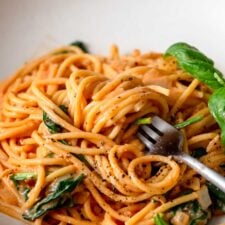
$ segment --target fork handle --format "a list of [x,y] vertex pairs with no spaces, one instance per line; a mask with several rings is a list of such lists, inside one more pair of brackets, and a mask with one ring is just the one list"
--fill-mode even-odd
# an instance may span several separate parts
[[182,161],[189,166],[195,170],[207,180],[209,181],[220,189],[221,189],[221,191],[225,192],[225,177],[224,177],[218,173],[206,166],[199,161],[187,154],[183,152],[179,155],[175,156],[175,159],[181,160]]

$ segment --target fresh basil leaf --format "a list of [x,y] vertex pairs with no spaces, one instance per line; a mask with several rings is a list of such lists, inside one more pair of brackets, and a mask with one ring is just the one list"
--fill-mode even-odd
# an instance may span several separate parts
[[203,116],[199,115],[201,116],[196,116],[187,120],[182,122],[175,125],[175,128],[180,129],[190,125],[197,122],[201,121],[203,118]]
[[51,134],[52,133],[58,133],[62,131],[62,127],[58,124],[53,121],[52,120],[47,114],[46,112],[43,112],[43,119],[44,123],[48,128]]
[[[173,55],[176,58],[181,58],[186,60],[187,61],[195,60],[196,59],[200,61],[203,61],[212,65],[214,64],[213,60],[209,58],[204,54],[201,52],[195,47],[188,44],[184,42],[179,42],[170,46],[166,51],[165,55],[166,57],[169,56]],[[188,54],[186,53],[187,51],[188,53]]]
[[174,56],[177,60],[178,64],[181,68],[189,73],[194,77],[206,84],[213,89],[217,89],[221,87],[225,86],[225,81],[222,74],[219,70],[214,67],[214,63],[213,60],[212,60],[202,53],[196,48],[186,43],[176,43],[171,46],[166,50],[165,57],[170,56]]
[[163,214],[156,214],[154,217],[154,221],[155,225],[168,225],[168,224],[164,219],[162,215]]
[[209,192],[209,193],[218,199],[219,199],[225,203],[225,193],[219,189],[219,188],[212,184],[213,183],[208,182],[207,185]]
[[33,172],[19,172],[21,173],[16,173],[10,176],[10,179],[16,181],[21,181],[35,179],[37,178],[37,174]]
[[205,153],[207,153],[205,148],[200,147],[200,148],[195,149],[193,150],[191,155],[193,156],[191,157],[198,158],[199,158],[205,155],[207,154]]
[[29,200],[28,199],[28,195],[30,191],[30,188],[27,187],[26,186],[22,192],[23,197],[24,196],[25,201]]
[[59,142],[65,145],[71,145],[67,142],[69,141],[63,140],[59,140]]
[[59,108],[64,112],[67,114],[68,114],[68,107],[64,105],[59,105]]
[[224,146],[225,144],[225,100],[224,102],[225,96],[225,87],[221,88],[220,88],[213,92],[213,93],[210,97],[208,104],[209,109],[211,113],[219,125],[221,129],[221,139]]
[[219,199],[216,199],[216,208],[220,210],[225,213],[225,202]]
[[87,47],[83,42],[79,41],[74,41],[76,42],[73,42],[69,45],[75,46],[80,48],[83,52],[88,53],[88,48]]
[[47,158],[53,158],[55,155],[55,153],[51,152],[47,154],[46,157]]
[[72,154],[81,161],[89,168],[91,168],[90,164],[89,163],[86,159],[84,155],[82,154]]
[[148,118],[140,118],[135,121],[134,124],[139,125],[151,124],[152,120],[151,117],[146,117]]
[[71,177],[65,179],[58,182],[47,196],[37,202],[28,210],[22,215],[24,219],[32,221],[41,216],[54,209],[57,209],[65,207],[72,207],[74,204],[71,193],[82,181],[84,177],[83,173],[81,175],[75,178]]

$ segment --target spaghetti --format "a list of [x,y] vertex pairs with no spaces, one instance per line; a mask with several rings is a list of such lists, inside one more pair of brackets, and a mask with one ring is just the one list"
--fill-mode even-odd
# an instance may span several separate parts
[[[137,139],[136,134],[138,127],[136,121],[140,118],[158,115],[172,124],[175,124],[196,116],[203,116],[202,120],[182,129],[185,138],[184,151],[192,155],[200,148],[204,148],[207,152],[199,159],[204,163],[219,172],[225,174],[222,166],[225,162],[225,157],[219,136],[220,131],[208,110],[207,104],[211,91],[203,84],[178,68],[176,61],[173,57],[163,58],[162,54],[154,53],[142,54],[138,49],[129,55],[120,55],[118,48],[114,45],[108,58],[84,53],[80,48],[73,46],[67,46],[55,50],[37,59],[27,63],[10,78],[1,84],[0,127],[0,211],[29,224],[39,225],[43,224],[60,225],[72,224],[87,225],[101,224],[106,225],[124,224],[129,225],[155,224],[154,215],[163,213],[165,220],[176,225],[176,218],[171,214],[172,210],[186,203],[197,202],[199,190],[203,187],[206,181],[193,170],[184,165],[174,161],[169,157],[154,155],[145,155],[143,144]],[[180,209],[188,218],[189,223],[191,219],[189,212]],[[189,194],[181,194],[185,190],[189,190]],[[205,223],[208,218],[201,221]]]

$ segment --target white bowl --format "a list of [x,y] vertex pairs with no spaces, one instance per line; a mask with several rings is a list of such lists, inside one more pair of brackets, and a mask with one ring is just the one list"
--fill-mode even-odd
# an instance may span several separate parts
[[[109,48],[112,43],[118,44],[123,53],[128,52],[135,48],[139,48],[144,51],[154,50],[157,51],[163,51],[171,44],[178,41],[184,41],[195,45],[213,59],[216,63],[218,68],[225,72],[225,15],[224,11],[225,5],[225,1],[219,0],[215,1],[211,0],[198,1],[194,0],[172,0],[168,1],[164,0],[135,0],[112,0],[114,1],[104,0],[81,1],[75,0],[41,0],[37,1],[21,0],[2,0],[0,3],[0,79],[12,74],[18,67],[28,59],[33,58],[50,49],[56,46],[62,45],[77,40],[82,40],[88,44],[92,52],[96,53],[107,54]],[[0,225],[15,225],[20,223],[0,214]],[[222,223],[219,219],[210,224],[217,225]]]

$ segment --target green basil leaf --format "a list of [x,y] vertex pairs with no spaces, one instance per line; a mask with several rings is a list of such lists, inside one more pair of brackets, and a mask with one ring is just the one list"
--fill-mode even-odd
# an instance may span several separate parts
[[83,52],[88,53],[88,49],[86,45],[81,41],[77,41],[73,42],[69,45],[75,46],[80,48]]
[[214,67],[214,63],[213,60],[212,60],[202,53],[196,48],[186,43],[175,43],[166,50],[165,56],[174,56],[177,60],[178,64],[181,68],[189,73],[194,77],[206,84],[213,89],[217,89],[221,87],[225,86],[225,80],[223,77],[222,73]]
[[197,122],[201,121],[203,118],[203,116],[199,115],[201,116],[196,116],[187,120],[182,122],[175,125],[175,128],[180,129],[190,125]]
[[27,187],[26,186],[22,192],[23,197],[24,196],[25,201],[29,200],[28,199],[28,195],[30,191],[30,188]]
[[209,109],[211,113],[219,125],[221,129],[221,139],[224,146],[225,144],[225,87],[221,88],[220,88],[213,92],[213,93],[210,98],[208,103]]
[[134,124],[138,125],[151,124],[152,120],[151,117],[146,117],[148,118],[140,118],[135,121]]
[[37,178],[37,174],[33,172],[19,172],[21,173],[16,173],[10,176],[10,179],[15,181],[19,181],[30,180],[35,179]]
[[68,114],[68,107],[64,105],[59,105],[59,108],[64,112],[67,114]]
[[57,209],[65,207],[71,207],[75,204],[74,203],[72,199],[71,193],[82,181],[84,177],[83,173],[81,175],[75,178],[71,177],[65,179],[58,182],[47,196],[37,202],[28,210],[22,215],[24,219],[32,221],[41,216],[54,209]]
[[168,225],[168,223],[166,222],[161,214],[156,214],[154,217],[154,221],[155,225]]
[[43,112],[43,119],[44,123],[48,128],[51,134],[52,133],[58,133],[62,131],[62,127],[58,124],[53,121],[47,114],[46,112]]
[[69,141],[63,140],[59,140],[59,142],[65,145],[71,145],[67,142]]
[[216,199],[216,208],[220,210],[225,213],[225,202],[220,200],[221,199]]
[[200,147],[200,148],[195,149],[193,150],[191,155],[193,156],[191,157],[198,158],[199,158],[205,155],[207,154],[205,153],[207,153],[205,148]]
[[219,189],[219,188],[212,184],[213,183],[208,182],[207,185],[208,189],[210,194],[214,196],[215,198],[220,199],[224,204],[225,202],[225,193]]

